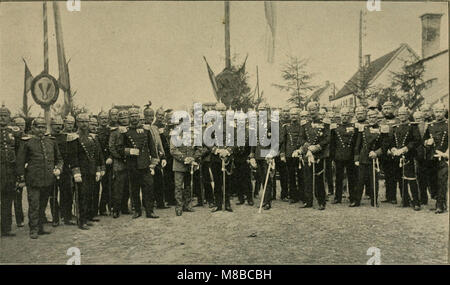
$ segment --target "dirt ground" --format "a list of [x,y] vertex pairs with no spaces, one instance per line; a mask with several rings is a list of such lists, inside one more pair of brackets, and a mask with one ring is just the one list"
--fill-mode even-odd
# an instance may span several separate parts
[[[314,209],[300,209],[298,204],[289,204],[278,199],[274,201],[272,209],[258,214],[259,198],[255,206],[235,205],[237,198],[232,199],[233,213],[223,212],[211,213],[209,207],[195,208],[195,213],[185,213],[180,217],[175,216],[175,209],[155,210],[161,219],[147,219],[143,217],[133,220],[130,215],[123,215],[117,219],[110,217],[100,217],[101,221],[87,231],[79,230],[73,226],[45,227],[53,234],[41,236],[36,241],[29,238],[28,226],[17,228],[13,223],[13,230],[18,236],[11,238],[1,238],[1,247],[0,263],[27,264],[65,264],[69,258],[66,254],[69,247],[78,247],[81,252],[81,264],[366,264],[370,256],[366,255],[368,248],[375,247],[380,248],[381,264],[437,264],[448,263],[449,226],[449,213],[438,215],[428,209],[432,206],[425,206],[418,213],[409,208],[399,208],[399,205],[381,204],[380,208],[370,208],[369,200],[364,199],[361,208],[348,208],[348,202],[345,198],[342,204],[333,205],[328,202],[325,212]],[[24,210],[27,210],[26,193],[24,193]],[[47,217],[51,217],[48,210]]]

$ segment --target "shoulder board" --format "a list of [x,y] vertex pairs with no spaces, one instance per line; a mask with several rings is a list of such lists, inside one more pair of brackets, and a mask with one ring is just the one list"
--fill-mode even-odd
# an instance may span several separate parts
[[75,140],[79,138],[79,135],[76,133],[68,133],[67,136],[66,141],[70,142]]
[[290,124],[286,123],[285,123],[282,125],[282,127],[286,127]]
[[91,137],[94,139],[96,138],[97,134],[92,133],[89,134],[90,136]]
[[113,131],[117,129],[119,127],[109,127],[110,131]]
[[331,120],[327,118],[325,118],[324,120],[323,118],[323,123],[331,124]]
[[337,124],[338,123],[331,123],[330,125],[330,129],[336,129],[338,127]]
[[381,132],[382,133],[389,133],[389,125],[382,125],[380,126]]
[[29,140],[34,136],[28,135],[24,136],[22,136],[21,139],[25,141]]
[[143,129],[148,130],[150,130],[151,126],[147,124],[144,124],[143,127]]
[[128,128],[124,126],[119,126],[118,129],[120,133],[126,133],[128,130]]
[[16,126],[8,126],[8,128],[14,132],[19,132],[20,130],[20,128]]

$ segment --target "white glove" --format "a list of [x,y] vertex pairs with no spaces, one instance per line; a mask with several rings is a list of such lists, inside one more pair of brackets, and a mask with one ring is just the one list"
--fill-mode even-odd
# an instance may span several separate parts
[[105,174],[105,171],[101,171],[100,174],[102,178]]
[[74,181],[77,183],[81,183],[82,181],[82,179],[81,174],[75,174],[74,177]]
[[109,157],[106,161],[106,165],[111,165],[113,162],[114,161],[110,158]]
[[252,168],[257,168],[257,164],[255,158],[251,158],[250,161],[249,161]]
[[280,159],[282,162],[286,162],[286,158],[285,155],[280,155]]
[[298,149],[296,150],[292,153],[292,157],[295,158],[295,157],[299,157],[301,151],[302,150]]
[[355,166],[359,166],[360,165],[359,161],[355,161]]
[[377,154],[373,151],[372,150],[369,154],[369,156],[371,159],[375,159],[377,156]]
[[98,182],[100,181],[101,177],[101,173],[100,172],[96,172],[96,176],[95,181]]
[[167,162],[164,158],[161,162],[161,166],[164,168],[167,164]]
[[53,174],[58,177],[59,175],[60,177],[61,172],[60,174],[60,170],[55,168],[53,171]]
[[430,146],[434,144],[434,140],[435,139],[431,138],[425,141],[425,143],[426,145]]
[[408,152],[408,148],[406,146],[402,148],[399,150],[399,155],[401,155]]
[[150,173],[152,176],[156,174],[155,173],[154,168],[150,168]]

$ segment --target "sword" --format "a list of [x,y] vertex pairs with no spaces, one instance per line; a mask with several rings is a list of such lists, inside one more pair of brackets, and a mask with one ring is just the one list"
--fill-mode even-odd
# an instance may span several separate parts
[[267,172],[263,189],[263,192],[261,197],[259,210],[258,213],[261,213],[262,208],[264,200],[266,190],[268,182],[268,180],[272,166],[273,159],[271,159],[269,163],[269,166]]
[[226,173],[225,162],[225,158],[221,158],[222,160],[222,165],[223,181],[223,186],[222,184],[223,192],[223,201],[222,208],[223,206],[223,211],[225,211],[225,201],[226,193],[225,195],[226,187]]
[[80,221],[79,204],[78,187],[78,183],[76,182],[74,182],[74,191],[75,189],[74,196],[75,201],[74,206],[75,214],[77,221],[77,225],[80,226],[81,226]]

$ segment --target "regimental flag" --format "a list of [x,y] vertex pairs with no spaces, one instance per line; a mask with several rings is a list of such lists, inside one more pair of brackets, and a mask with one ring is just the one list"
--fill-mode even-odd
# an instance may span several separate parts
[[53,2],[53,6],[55,23],[55,29],[57,48],[58,63],[59,73],[59,77],[58,82],[60,87],[64,92],[64,113],[63,111],[64,118],[70,112],[72,104],[72,100],[70,84],[70,79],[68,65],[65,56],[63,37],[61,22],[59,11],[59,7],[57,2]]
[[217,84],[216,82],[216,78],[214,73],[210,67],[205,57],[203,57],[206,63],[208,73],[209,77],[213,90],[214,96],[219,103],[220,99],[217,92],[218,90]]
[[266,36],[267,52],[268,52],[267,56],[267,60],[270,64],[274,62],[275,50],[275,42],[276,28],[277,22],[276,11],[275,2],[269,1],[264,1],[265,15],[268,27],[267,30]]
[[29,108],[28,107],[28,100],[27,95],[28,93],[31,89],[31,83],[33,79],[33,77],[29,69],[25,60],[25,59],[22,58],[24,62],[25,66],[24,86],[23,97],[23,109],[22,107],[23,114],[26,117],[28,117]]

